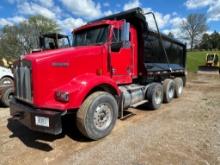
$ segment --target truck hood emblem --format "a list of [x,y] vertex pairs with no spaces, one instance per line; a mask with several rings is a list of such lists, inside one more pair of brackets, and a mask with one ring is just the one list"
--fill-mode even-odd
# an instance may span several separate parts
[[69,63],[67,62],[53,62],[52,65],[54,67],[68,67],[69,65]]

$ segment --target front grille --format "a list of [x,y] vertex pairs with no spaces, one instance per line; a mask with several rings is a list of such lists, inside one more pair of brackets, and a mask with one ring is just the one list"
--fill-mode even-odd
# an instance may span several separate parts
[[27,61],[21,61],[15,68],[15,73],[16,91],[16,98],[23,101],[30,103],[32,103],[32,94],[31,73],[31,63]]

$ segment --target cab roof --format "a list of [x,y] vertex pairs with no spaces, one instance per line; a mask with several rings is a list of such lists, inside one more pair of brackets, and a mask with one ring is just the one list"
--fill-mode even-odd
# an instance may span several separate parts
[[116,21],[112,20],[99,20],[101,21],[87,23],[87,24],[73,30],[73,32],[78,32],[85,29],[90,29],[88,28],[94,27],[106,25],[114,24]]

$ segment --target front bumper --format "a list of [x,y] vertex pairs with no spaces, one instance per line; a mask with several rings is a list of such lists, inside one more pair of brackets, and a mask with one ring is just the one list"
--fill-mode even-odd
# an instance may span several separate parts
[[[62,131],[61,112],[54,111],[50,110],[44,110],[36,109],[28,105],[20,103],[14,99],[10,103],[10,113],[13,119],[17,120],[30,129],[36,131],[52,134],[56,135],[61,133]],[[47,118],[49,121],[49,122],[48,126],[41,126],[37,124],[36,123],[36,116],[39,117]]]

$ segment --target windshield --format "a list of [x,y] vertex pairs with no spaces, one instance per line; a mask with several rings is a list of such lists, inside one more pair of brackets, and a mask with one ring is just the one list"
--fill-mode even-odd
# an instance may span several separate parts
[[80,46],[91,45],[102,44],[106,42],[107,41],[108,33],[108,26],[103,26],[94,28],[90,29],[87,29],[74,34],[74,39],[73,46]]
[[208,62],[209,61],[212,61],[214,59],[214,55],[213,54],[209,54],[207,57]]

